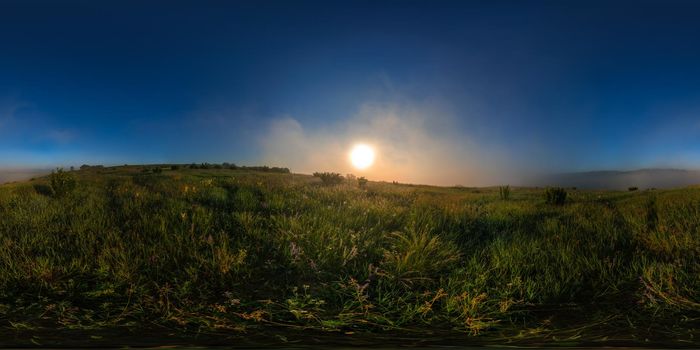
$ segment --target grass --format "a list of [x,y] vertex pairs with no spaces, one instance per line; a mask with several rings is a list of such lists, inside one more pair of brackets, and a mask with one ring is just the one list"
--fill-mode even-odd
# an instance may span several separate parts
[[0,333],[20,335],[37,345],[37,337],[54,331],[85,335],[86,342],[109,341],[109,331],[161,328],[167,334],[204,334],[217,339],[235,335],[246,339],[273,332],[279,342],[309,334],[336,339],[349,335],[368,341],[399,337],[519,344],[698,344],[700,309],[700,188],[613,192],[569,190],[565,205],[547,204],[544,189],[510,188],[507,202],[497,188],[446,188],[370,182],[360,187],[355,180],[329,187],[313,176],[225,169],[191,169],[166,166],[159,173],[145,172],[138,166],[76,170],[76,189],[59,196],[51,196],[49,177],[0,187]]

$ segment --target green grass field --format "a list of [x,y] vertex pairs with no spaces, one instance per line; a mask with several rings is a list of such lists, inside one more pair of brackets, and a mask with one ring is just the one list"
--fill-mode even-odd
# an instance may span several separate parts
[[137,166],[75,170],[76,188],[59,197],[52,193],[48,177],[0,186],[0,338],[14,339],[16,344],[44,344],[43,336],[57,330],[78,339],[109,342],[109,332],[123,330],[137,337],[141,329],[162,329],[166,334],[207,335],[207,339],[248,338],[275,333],[275,341],[303,339],[304,334],[369,341],[390,335],[419,339],[455,339],[463,343],[554,344],[671,344],[677,346],[700,345],[700,188],[626,192],[569,190],[564,205],[546,204],[543,189],[511,188],[509,199],[501,199],[498,188],[451,188],[370,182],[363,188],[350,181],[334,186],[324,186],[319,179],[305,175],[220,169],[179,169],[145,173]]

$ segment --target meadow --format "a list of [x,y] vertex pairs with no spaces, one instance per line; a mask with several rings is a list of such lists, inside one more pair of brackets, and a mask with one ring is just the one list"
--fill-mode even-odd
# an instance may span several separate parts
[[602,191],[567,189],[564,203],[547,202],[544,188],[489,188],[435,187],[370,181],[362,184],[349,180],[325,186],[319,178],[307,175],[246,169],[192,169],[187,166],[151,166],[94,167],[68,172],[75,183],[56,192],[49,176],[0,186],[0,338],[7,344],[32,345],[111,342],[110,334],[133,339],[149,333],[195,342],[263,339],[269,343],[304,342],[311,336],[341,343],[395,341],[473,344],[644,345],[698,346],[700,333],[700,187],[666,190]]

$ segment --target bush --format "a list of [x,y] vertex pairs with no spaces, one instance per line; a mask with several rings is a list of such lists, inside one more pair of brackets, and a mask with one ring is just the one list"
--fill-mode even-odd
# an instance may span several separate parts
[[58,170],[52,172],[50,176],[50,184],[52,193],[56,197],[62,197],[70,193],[74,190],[76,186],[76,182],[75,177],[72,173],[66,172],[61,168],[56,169]]
[[180,166],[178,165],[171,165],[170,169],[173,170],[179,170]]
[[357,177],[358,186],[361,188],[365,188],[368,182],[368,180],[364,177],[359,177],[358,179]]
[[315,177],[319,177],[324,185],[336,185],[342,183],[343,179],[342,175],[338,173],[328,172],[318,173],[320,172],[317,172],[313,173],[314,178]]
[[651,232],[656,230],[658,226],[658,221],[659,221],[657,201],[656,196],[652,194],[648,197],[646,205],[646,221],[647,231]]
[[158,174],[162,172],[162,168],[160,167],[156,167],[152,169],[152,172]]
[[500,199],[504,200],[508,200],[510,197],[510,189],[509,185],[505,185],[507,186],[500,186],[499,189],[499,193]]
[[637,191],[638,189],[638,187],[636,187],[632,186],[634,187],[630,187],[629,186],[628,191]]
[[545,197],[546,203],[550,204],[561,205],[565,203],[567,195],[566,189],[559,187],[553,187],[545,189]]

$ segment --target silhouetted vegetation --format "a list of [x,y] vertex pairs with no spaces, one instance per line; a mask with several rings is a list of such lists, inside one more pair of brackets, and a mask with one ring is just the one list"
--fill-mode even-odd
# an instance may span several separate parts
[[566,189],[559,187],[550,187],[545,190],[545,199],[546,203],[551,204],[558,205],[562,205],[566,202],[567,194]]
[[648,198],[646,204],[646,225],[647,231],[651,232],[656,230],[658,225],[659,217],[658,219],[657,200],[656,195],[652,194]]
[[320,178],[323,184],[326,185],[335,185],[339,184],[343,182],[343,176],[338,173],[330,172],[314,172],[312,176]]
[[633,191],[637,191],[638,189],[638,187],[628,187],[628,191],[632,192]]
[[511,190],[509,185],[505,185],[507,186],[500,186],[499,189],[499,196],[501,200],[508,200],[510,197]]
[[254,166],[237,166],[236,164],[230,163],[224,162],[226,163],[218,164],[205,163],[197,164],[193,163],[188,166],[188,168],[193,169],[218,169],[243,170],[263,172],[284,173],[290,173],[290,169],[285,167]]
[[368,181],[365,177],[361,177],[357,178],[358,187],[362,188],[366,188]]

